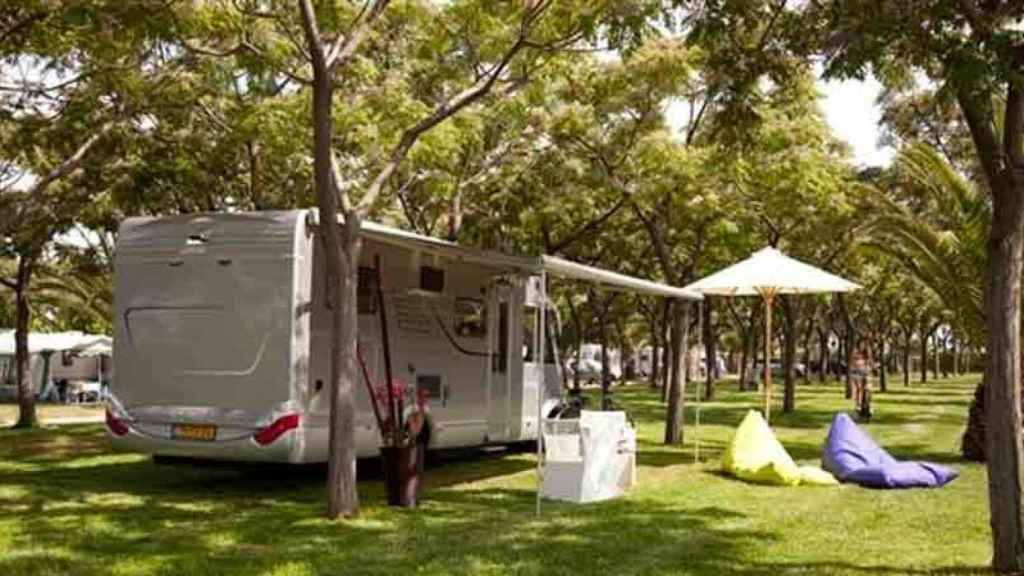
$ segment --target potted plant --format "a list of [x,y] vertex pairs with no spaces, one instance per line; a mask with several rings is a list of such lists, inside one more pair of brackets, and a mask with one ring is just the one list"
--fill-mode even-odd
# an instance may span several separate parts
[[420,391],[407,415],[405,409],[406,385],[392,376],[392,370],[387,319],[380,274],[380,258],[375,256],[376,280],[376,294],[381,328],[380,332],[384,359],[385,381],[376,385],[372,381],[361,348],[358,349],[358,359],[365,383],[368,389],[375,418],[381,437],[381,464],[387,490],[388,505],[414,508],[417,504],[421,472],[423,468],[425,446],[420,440],[426,426],[427,410],[427,395]]

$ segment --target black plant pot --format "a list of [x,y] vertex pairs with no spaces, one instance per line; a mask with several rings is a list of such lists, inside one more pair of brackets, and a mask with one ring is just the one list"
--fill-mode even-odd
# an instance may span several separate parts
[[409,508],[416,507],[418,502],[422,456],[419,443],[412,446],[386,447],[380,447],[383,474],[387,492],[388,505]]

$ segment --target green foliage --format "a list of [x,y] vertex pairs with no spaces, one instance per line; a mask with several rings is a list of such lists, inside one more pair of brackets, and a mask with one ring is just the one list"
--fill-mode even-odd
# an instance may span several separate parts
[[893,256],[923,284],[942,300],[945,306],[955,314],[953,322],[977,339],[983,334],[984,324],[981,278],[985,278],[987,267],[986,244],[992,216],[990,203],[974,184],[967,181],[934,149],[923,143],[904,149],[901,153],[891,182],[874,196],[875,211],[871,223],[871,246]]

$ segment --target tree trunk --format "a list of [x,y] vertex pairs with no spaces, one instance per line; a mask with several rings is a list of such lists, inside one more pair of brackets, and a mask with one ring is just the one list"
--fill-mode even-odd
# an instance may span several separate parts
[[788,295],[781,295],[780,299],[785,318],[783,324],[783,354],[782,363],[784,382],[784,392],[783,413],[792,413],[795,409],[795,389],[794,366],[796,351],[796,344],[798,337],[798,304],[793,301],[793,297]]
[[960,369],[959,362],[959,345],[957,339],[951,336],[952,352],[952,373],[954,377],[959,376]]
[[658,371],[660,367],[659,348],[661,344],[660,339],[660,328],[656,312],[653,309],[650,316],[651,355],[650,363],[648,367],[649,371],[648,375],[650,387],[654,390],[658,385]]
[[[358,268],[362,247],[360,235],[361,222],[357,215],[348,214],[340,231],[343,235],[342,252],[337,268],[336,298],[333,302],[332,325],[331,367],[332,393],[331,397],[328,478],[329,517],[336,518],[339,514],[349,518],[358,512],[358,496],[356,488],[355,411],[354,385],[357,375],[356,351],[358,334],[357,299]],[[330,265],[327,265],[328,278],[331,278]],[[330,229],[337,229],[329,222]]]
[[[763,330],[760,325],[762,320],[758,315],[755,321],[751,323],[750,338],[750,345],[748,353],[748,359],[749,365],[747,369],[746,391],[757,391],[759,387],[758,383],[761,379],[761,375],[755,370],[758,358],[761,353],[763,346],[761,342],[763,335]],[[758,306],[753,307],[758,309]]]
[[688,352],[689,304],[678,299],[672,306],[671,354],[672,358],[671,367],[671,374],[668,388],[667,409],[665,427],[664,443],[669,445],[682,443],[683,438],[683,412],[685,404],[685,386],[688,368],[684,355]]
[[829,361],[830,353],[828,345],[828,330],[823,327],[818,329],[819,343],[819,370],[818,374],[820,383],[825,384],[827,377],[827,372],[829,368]]
[[19,411],[19,417],[13,428],[28,429],[36,427],[38,423],[35,405],[35,396],[32,388],[28,342],[31,309],[29,305],[28,296],[29,285],[34,264],[34,258],[23,255],[19,258],[15,290],[15,305],[16,309],[15,328],[15,358]]
[[939,367],[940,359],[940,351],[939,336],[937,331],[933,331],[931,338],[933,349],[933,363],[932,367],[933,371],[933,379],[938,380],[940,376],[940,371]]
[[841,293],[836,295],[836,300],[843,322],[845,331],[843,337],[843,358],[846,368],[843,376],[844,384],[844,396],[847,400],[852,398],[852,388],[851,375],[853,351],[855,344],[856,333],[853,321],[846,306],[845,299]]
[[333,82],[325,63],[315,61],[313,90],[314,162],[314,184],[320,216],[321,236],[325,250],[325,270],[328,280],[326,296],[332,307],[331,332],[330,387],[331,392],[327,489],[328,493],[327,517],[334,519],[339,516],[352,517],[358,512],[358,496],[356,488],[356,464],[353,384],[356,374],[357,303],[356,294],[358,263],[361,250],[360,230],[361,222],[358,214],[347,214],[340,228],[336,222],[338,207],[332,173],[332,104]]
[[705,390],[705,400],[713,400],[715,396],[715,385],[717,362],[715,342],[715,334],[713,322],[713,313],[711,300],[705,299],[703,303],[703,313],[702,336],[704,343],[706,377]]
[[879,339],[878,355],[879,353],[879,392],[887,392],[887,384],[888,362],[886,351],[887,349],[885,336],[884,336]]
[[1014,197],[999,203],[1000,195],[995,189],[994,217],[988,247],[989,268],[986,302],[987,343],[986,398],[987,428],[986,445],[989,485],[990,516],[993,533],[993,567],[1000,572],[1018,572],[1024,569],[1024,486],[1021,481],[1024,470],[1024,447],[1021,436],[1022,415],[1021,411],[1020,294],[1024,232],[1021,215],[1024,210],[1024,191],[1016,188],[1003,192]]
[[921,383],[927,383],[928,379],[927,369],[928,371],[928,348],[927,343],[928,337],[923,324],[919,334],[920,338],[920,346],[921,362],[920,366],[921,378]]
[[806,385],[810,383],[811,362],[810,357],[810,353],[811,341],[813,337],[815,329],[815,320],[813,315],[807,320],[807,329],[804,335],[803,341],[802,358],[802,362],[804,367],[803,378],[804,384]]
[[678,357],[674,355],[678,352],[673,348],[673,339],[674,322],[673,309],[681,305],[667,298],[663,314],[662,331],[663,340],[666,344],[661,377],[661,399],[662,403],[666,403],[668,399],[671,378],[671,374],[678,359]]
[[[607,324],[605,315],[603,314],[598,317],[599,327],[598,333],[601,359],[601,410],[608,410],[608,395],[610,387],[611,377],[607,345]],[[590,292],[590,297],[594,296],[594,292]]]
[[739,390],[742,391],[746,390],[747,369],[748,355],[748,341],[751,339],[749,335],[745,334],[742,339],[738,369],[739,381]]
[[904,337],[903,356],[902,360],[903,366],[903,378],[905,387],[910,387],[910,368],[911,346],[911,331],[907,328],[904,332]]
[[566,300],[568,304],[572,321],[574,326],[575,336],[575,349],[574,353],[575,359],[575,368],[573,371],[573,389],[576,393],[580,391],[580,369],[582,357],[582,348],[584,337],[583,333],[584,329],[576,307],[571,297],[567,297]]

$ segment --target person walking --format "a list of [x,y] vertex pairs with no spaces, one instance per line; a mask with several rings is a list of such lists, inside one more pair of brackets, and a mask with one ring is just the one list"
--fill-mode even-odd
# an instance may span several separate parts
[[870,386],[870,376],[873,365],[870,342],[865,338],[861,338],[856,345],[851,358],[851,368],[850,378],[856,412],[863,421],[869,421],[871,417],[871,410],[870,399],[871,395]]

